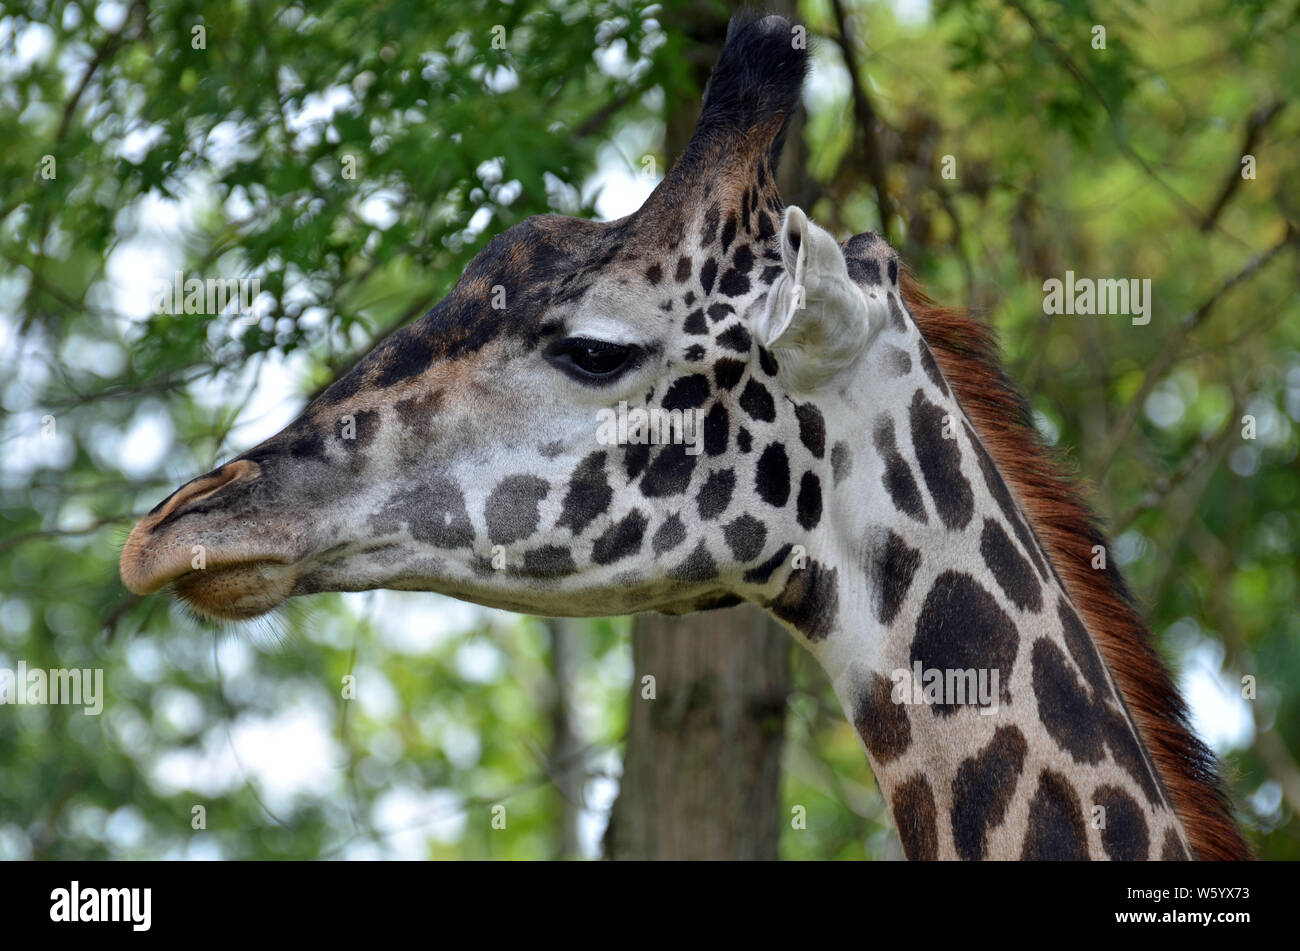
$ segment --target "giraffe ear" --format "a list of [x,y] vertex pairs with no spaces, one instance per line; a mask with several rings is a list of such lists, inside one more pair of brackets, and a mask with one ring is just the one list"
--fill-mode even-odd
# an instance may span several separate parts
[[793,391],[811,391],[854,363],[885,319],[883,305],[868,300],[850,276],[839,243],[824,229],[812,223],[798,206],[787,206],[780,237],[784,270],[772,285],[756,327],[759,341],[775,354],[783,381]]

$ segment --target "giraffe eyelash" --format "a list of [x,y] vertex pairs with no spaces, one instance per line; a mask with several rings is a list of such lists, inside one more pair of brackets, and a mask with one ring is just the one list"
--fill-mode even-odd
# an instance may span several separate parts
[[639,365],[644,359],[645,349],[632,344],[621,344],[587,337],[569,337],[558,341],[547,347],[544,354],[547,361],[573,379],[586,385],[604,385],[619,378]]

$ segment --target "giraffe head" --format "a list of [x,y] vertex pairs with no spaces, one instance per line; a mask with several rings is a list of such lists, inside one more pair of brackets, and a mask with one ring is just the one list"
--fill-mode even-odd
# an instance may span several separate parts
[[278,434],[219,468],[182,486],[138,523],[121,552],[121,575],[131,591],[148,594],[168,586],[202,613],[234,620],[257,616],[295,594],[380,588],[431,590],[494,606],[548,615],[605,615],[651,609],[685,611],[780,591],[790,553],[822,524],[822,486],[835,476],[818,395],[829,398],[880,320],[880,306],[851,280],[835,240],[778,197],[773,169],[808,66],[801,33],[780,16],[734,20],[687,152],[637,213],[607,224],[544,214],[501,233],[473,260],[452,292],[420,320],[388,337]]

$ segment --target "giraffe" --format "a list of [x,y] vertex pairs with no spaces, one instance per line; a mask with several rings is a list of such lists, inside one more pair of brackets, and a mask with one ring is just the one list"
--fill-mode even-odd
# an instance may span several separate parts
[[[867,232],[842,243],[778,196],[773,171],[809,65],[793,22],[747,13],[733,19],[687,151],[636,213],[605,224],[543,214],[496,235],[430,313],[384,340],[275,436],[177,490],[137,523],[121,550],[122,581],[138,595],[169,589],[203,615],[239,621],[266,613],[293,595],[381,588],[431,591],[514,611],[563,617],[704,610],[750,601],[773,613],[820,662],[855,729],[910,859],[1216,859],[1249,857],[1209,752],[1199,741],[1117,573],[1088,567],[1095,522],[1034,435],[1022,400],[1002,373],[989,329],[928,301],[883,238]],[[597,419],[614,406],[699,414],[698,439],[600,441]]]

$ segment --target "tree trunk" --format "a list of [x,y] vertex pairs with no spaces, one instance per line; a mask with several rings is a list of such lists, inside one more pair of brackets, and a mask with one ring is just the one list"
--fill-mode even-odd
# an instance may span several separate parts
[[[633,642],[635,672],[622,780],[605,837],[606,854],[613,859],[776,859],[782,825],[780,782],[786,703],[790,687],[790,636],[756,607],[744,606],[683,617],[644,614],[636,619]],[[647,677],[653,677],[653,699],[648,699]]]
[[581,852],[579,825],[585,775],[582,738],[579,734],[574,709],[573,689],[575,674],[581,663],[582,631],[576,627],[580,622],[567,618],[551,618],[544,621],[548,635],[554,691],[550,699],[551,745],[548,773],[559,795],[559,816],[554,838],[553,857],[559,859],[577,858]]
[[[780,784],[787,698],[791,689],[789,634],[761,610],[749,605],[683,617],[644,614],[635,619],[632,637],[635,669],[622,781],[605,836],[605,854],[612,859],[778,859],[782,819]],[[727,17],[705,2],[674,14],[673,23],[695,42],[688,60],[701,90],[725,40]],[[777,180],[784,196],[803,196],[802,119],[790,128]],[[666,120],[665,155],[671,164],[689,141],[700,104],[699,98],[678,102]],[[772,11],[793,14],[793,0],[769,4]],[[645,677],[653,677],[653,699],[649,699]]]

